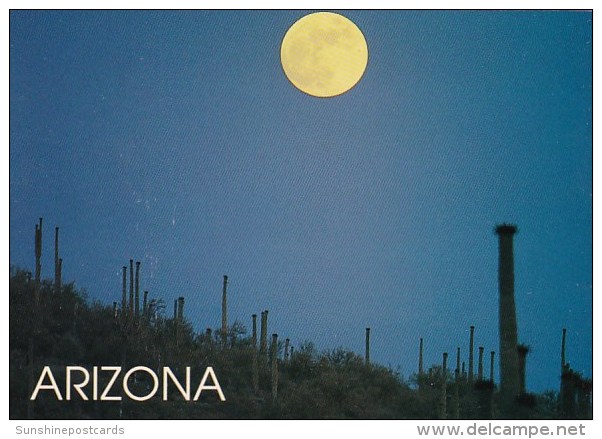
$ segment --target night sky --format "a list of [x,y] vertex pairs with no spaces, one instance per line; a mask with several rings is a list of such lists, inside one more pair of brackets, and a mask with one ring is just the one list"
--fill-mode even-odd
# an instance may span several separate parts
[[10,16],[10,265],[34,270],[34,228],[39,216],[44,218],[42,277],[53,278],[54,227],[60,225],[64,280],[86,290],[89,298],[109,305],[121,299],[121,267],[132,259],[141,261],[141,289],[167,303],[166,315],[171,317],[174,298],[185,296],[185,315],[199,331],[220,326],[222,275],[229,275],[229,324],[237,320],[250,328],[251,315],[269,309],[269,329],[298,347],[304,339],[313,341],[320,350],[342,346],[363,355],[365,327],[371,327],[371,360],[409,375],[417,370],[419,337],[424,337],[426,365],[438,364],[447,350],[453,368],[458,345],[466,362],[470,325],[475,325],[475,347],[498,351],[497,223],[515,223],[515,284],[519,340],[532,348],[527,363],[528,390],[559,389],[561,328],[567,327],[567,362],[588,377],[592,374],[592,14],[588,12],[340,11],[363,31],[370,51],[367,71],[355,88],[337,98],[315,98],[298,91],[285,77],[280,62],[280,44],[287,29],[308,11],[69,12],[11,11]]

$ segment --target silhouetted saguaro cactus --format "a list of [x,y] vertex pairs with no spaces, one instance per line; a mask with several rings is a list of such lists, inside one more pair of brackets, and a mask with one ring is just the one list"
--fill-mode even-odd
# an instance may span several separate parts
[[261,313],[260,341],[260,348],[259,352],[261,357],[265,359],[267,352],[267,325],[268,311],[266,310]]
[[365,336],[365,364],[368,365],[370,364],[370,329],[368,326],[365,331],[366,331]]
[[456,360],[455,379],[457,381],[459,381],[460,377],[460,370],[461,364],[460,366],[461,358],[461,352],[460,347],[457,347]]
[[420,378],[424,373],[423,362],[423,338],[420,338],[419,345],[419,355],[418,372]]
[[224,274],[223,279],[222,305],[221,328],[222,345],[225,346],[226,344],[227,336],[228,332],[227,323],[227,290],[228,276]]
[[129,269],[130,275],[129,297],[128,313],[130,316],[133,315],[134,299],[134,284],[133,259],[130,259],[130,266],[129,264],[130,270]]
[[183,321],[184,317],[184,306],[185,298],[181,296],[178,299],[178,315],[177,313],[178,322],[180,323]]
[[453,395],[452,414],[452,419],[460,419],[460,394],[459,396],[460,390],[460,346],[457,349],[456,361],[456,365],[454,377],[454,385],[453,387],[454,391]]
[[479,349],[478,366],[478,380],[481,381],[483,380],[483,361],[484,347],[481,346],[477,349]]
[[[33,392],[34,371],[34,338],[38,335],[40,324],[40,315],[39,311],[40,295],[41,262],[42,248],[42,227],[43,219],[39,217],[39,223],[35,227],[34,245],[35,249],[35,279],[33,289],[33,305],[31,309],[31,332],[28,341],[27,368],[28,370],[28,396]],[[28,398],[27,403],[27,419],[34,419],[34,401]]]
[[36,230],[35,237],[35,282],[39,285],[41,278],[41,267],[42,245],[42,230],[43,218],[39,218],[39,224],[36,224],[35,229]]
[[278,351],[277,342],[278,334],[272,334],[271,359],[271,378],[272,384],[271,388],[272,394],[272,401],[276,403],[278,391],[278,372],[277,355]]
[[446,392],[447,386],[447,361],[448,353],[443,353],[443,362],[441,372],[441,385],[439,405],[439,414],[438,412],[439,419],[447,419],[447,390]]
[[252,325],[253,329],[252,336],[252,384],[254,393],[257,394],[259,390],[259,378],[257,344],[257,315],[253,313],[252,318]]
[[474,374],[474,331],[475,327],[474,326],[470,326],[470,330],[469,351],[469,358],[468,375],[468,379],[471,384],[473,382]]
[[61,289],[60,271],[59,252],[59,227],[55,227],[55,251],[54,255],[55,263],[55,269],[54,280],[55,290],[58,294]]
[[500,392],[507,405],[514,403],[514,398],[520,393],[518,358],[517,346],[518,342],[514,290],[514,272],[513,237],[517,230],[515,225],[502,224],[497,226],[495,230],[499,238],[499,263],[498,272],[499,294],[499,318],[500,350]]
[[122,318],[126,318],[127,314],[127,267],[123,265],[122,270],[123,271],[122,278],[122,307],[121,312]]
[[134,314],[137,318],[139,315],[139,302],[140,298],[139,293],[139,285],[140,267],[140,263],[138,260],[136,263],[135,285],[135,289],[134,310]]

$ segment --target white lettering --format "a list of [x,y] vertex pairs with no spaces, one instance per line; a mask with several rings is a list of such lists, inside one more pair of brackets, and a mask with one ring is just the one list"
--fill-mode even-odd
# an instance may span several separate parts
[[102,393],[100,399],[102,401],[107,401],[111,400],[113,401],[122,400],[121,396],[108,396],[108,393],[115,382],[118,376],[121,371],[121,367],[117,366],[102,366],[101,371],[107,370],[114,371],[114,373],[106,387]]
[[[199,385],[194,397],[194,401],[197,401],[200,395],[203,390],[215,390],[217,391],[221,401],[225,401],[226,399],[223,393],[212,367],[207,367],[204,375]],[[214,385],[210,386],[205,386],[206,381],[210,375]]]
[[[89,399],[82,390],[81,388],[86,385],[89,381],[89,372],[85,368],[78,366],[66,366],[66,400],[71,400],[71,387],[73,384],[73,387],[83,400],[87,401]],[[83,382],[77,383],[71,383],[72,378],[71,377],[72,371],[76,371],[81,372],[84,376]]]
[[[41,390],[54,390],[58,400],[62,400],[63,399],[59,389],[54,378],[51,370],[49,366],[45,366],[43,369],[37,384],[34,390],[30,399],[35,400],[40,389]],[[42,384],[47,374],[51,384],[45,384],[47,385]]]
[[190,368],[188,365],[186,368],[186,385],[185,390],[182,386],[169,367],[163,367],[163,400],[168,400],[168,377],[174,383],[186,401],[190,401]]
[[[124,375],[123,382],[123,388],[127,396],[132,399],[138,401],[144,401],[149,399],[153,397],[157,391],[159,386],[159,382],[157,376],[152,369],[144,366],[138,366],[131,369]],[[138,371],[143,371],[148,373],[152,377],[153,381],[153,388],[147,395],[143,396],[138,396],[133,394],[130,390],[128,385],[128,381],[131,375]]]
[[[162,398],[165,401],[169,399],[171,384],[175,387],[184,400],[191,401],[191,366],[183,367],[184,377],[178,377],[170,367],[163,367],[161,375],[150,368],[145,366],[137,366],[125,371],[125,375],[121,378],[122,366],[93,366],[91,371],[81,366],[65,366],[65,400],[69,401],[78,395],[85,401],[89,400],[90,386],[92,395],[91,399],[95,401],[122,401],[124,393],[129,399],[136,401],[146,401],[156,396],[161,384],[159,380],[162,379]],[[222,388],[212,367],[207,367],[197,387],[192,400],[197,402],[203,391],[215,391],[221,401],[227,401]],[[31,400],[35,400],[41,390],[53,390],[58,401],[62,401],[63,397],[50,366],[44,366],[34,389],[30,397]],[[139,373],[145,373],[149,375],[152,381],[152,385],[136,386],[129,381]],[[141,395],[134,394],[130,386],[134,386],[134,390],[145,393]],[[113,390],[114,395],[109,395],[116,384],[118,388]],[[172,394],[177,392],[172,389]],[[148,383],[147,378],[143,382]],[[108,382],[105,387],[104,382]]]
[[98,367],[94,365],[93,370],[93,399],[94,401],[98,400]]

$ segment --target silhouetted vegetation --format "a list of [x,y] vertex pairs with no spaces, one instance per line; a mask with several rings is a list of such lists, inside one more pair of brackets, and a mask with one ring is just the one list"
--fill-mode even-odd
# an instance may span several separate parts
[[[126,367],[144,365],[155,370],[168,365],[182,378],[184,366],[192,366],[192,382],[197,384],[206,366],[212,366],[227,399],[222,403],[214,392],[204,392],[198,401],[185,401],[173,385],[167,402],[157,396],[147,401],[137,402],[126,398],[120,401],[84,401],[75,393],[70,401],[58,401],[53,391],[41,391],[35,402],[34,418],[168,418],[212,419],[227,418],[421,418],[418,394],[393,371],[376,365],[366,366],[362,357],[341,348],[320,354],[309,341],[301,344],[287,362],[283,360],[282,343],[278,351],[279,388],[277,402],[272,402],[269,357],[270,353],[259,357],[259,390],[254,392],[252,384],[253,344],[243,324],[236,322],[228,328],[227,344],[223,346],[220,330],[195,334],[189,321],[166,317],[150,308],[137,319],[121,319],[111,306],[86,301],[84,293],[76,290],[72,284],[63,285],[59,293],[48,280],[41,282],[39,289],[39,318],[37,323],[32,322],[35,282],[27,271],[12,269],[10,280],[10,418],[27,418],[28,380],[28,340],[33,336],[35,347],[33,376],[36,383],[44,366],[51,366],[59,388],[64,389],[64,366],[75,365],[92,370],[93,366],[124,364],[124,355]],[[132,386],[132,392],[140,394],[150,385],[150,379],[142,373]]]
[[[278,398],[272,399],[271,348],[257,357],[259,383],[257,391],[253,389],[253,357],[258,353],[244,325],[237,321],[229,327],[225,344],[220,329],[196,334],[185,317],[165,318],[161,300],[152,299],[138,317],[123,317],[120,308],[86,300],[85,293],[66,283],[59,290],[49,281],[40,282],[38,295],[34,294],[36,283],[28,271],[11,269],[10,281],[10,418],[15,419],[27,418],[31,382],[27,349],[32,349],[34,362],[31,375],[35,385],[44,366],[51,366],[60,389],[65,389],[64,366],[75,365],[91,370],[94,366],[107,365],[129,367],[143,365],[157,371],[168,365],[183,382],[184,367],[191,366],[192,383],[198,383],[206,367],[212,366],[226,397],[226,402],[221,402],[215,392],[204,392],[198,401],[186,401],[173,385],[166,401],[162,400],[160,391],[151,399],[139,403],[124,396],[122,401],[85,401],[75,393],[70,401],[58,401],[53,391],[43,390],[29,409],[31,417],[39,419],[110,419],[123,418],[146,419],[242,419],[246,418],[315,419],[434,419],[441,415],[441,404],[446,403],[448,418],[475,419],[507,416],[496,405],[495,385],[490,381],[482,380],[472,383],[445,373],[445,402],[441,401],[443,375],[441,366],[434,366],[421,375],[413,375],[407,383],[394,371],[376,364],[366,364],[364,358],[342,348],[319,353],[311,342],[301,343],[286,360],[282,342],[277,344]],[[550,392],[540,395],[523,395],[511,417],[553,419],[559,415],[560,403],[557,393]],[[137,374],[131,385],[132,393],[142,394],[153,385],[147,374]],[[107,377],[100,377],[101,386],[106,385]],[[571,416],[577,416],[577,408],[571,408]]]

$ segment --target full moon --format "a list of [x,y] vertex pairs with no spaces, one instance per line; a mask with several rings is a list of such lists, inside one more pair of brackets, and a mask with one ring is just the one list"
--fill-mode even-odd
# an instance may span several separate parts
[[321,97],[332,97],[342,94],[354,87],[362,77],[367,65],[368,57],[368,49],[366,41],[360,29],[350,20],[338,14],[327,12],[319,12],[304,16],[293,24],[284,36],[281,47],[281,60],[283,69],[290,82],[300,90],[312,96]]

